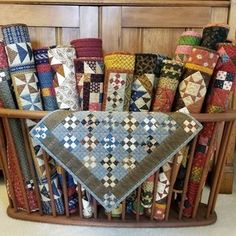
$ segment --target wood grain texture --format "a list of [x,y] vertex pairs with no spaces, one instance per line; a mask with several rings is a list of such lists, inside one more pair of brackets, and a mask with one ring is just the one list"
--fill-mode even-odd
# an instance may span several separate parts
[[181,227],[198,226],[202,226],[212,224],[216,221],[217,217],[215,211],[207,220],[205,217],[206,209],[207,209],[205,204],[201,204],[200,207],[197,220],[191,219],[192,218],[187,218],[184,220],[179,221],[176,215],[176,211],[171,211],[170,216],[168,221],[151,221],[144,216],[140,216],[141,220],[137,223],[133,218],[123,221],[118,219],[107,220],[107,216],[105,215],[99,218],[98,220],[94,219],[82,219],[76,214],[69,217],[59,215],[55,217],[48,215],[40,216],[37,212],[35,213],[28,214],[24,211],[14,212],[14,209],[8,207],[7,212],[8,216],[13,217],[11,218],[35,222],[40,222],[67,225],[93,226],[106,227],[111,227],[138,228],[136,227],[143,228],[150,228],[157,227],[155,228],[164,227]]
[[160,29],[150,28],[147,28],[143,29],[143,52],[149,52],[147,53],[156,52],[172,57],[174,54],[177,45],[177,41],[179,37],[185,30],[184,28],[175,29],[167,28],[163,29],[159,28]]
[[122,28],[122,40],[121,44],[122,50],[131,52],[132,53],[138,53],[142,52],[142,29],[140,28]]
[[230,4],[230,0],[144,0],[129,0],[131,1],[123,0],[86,0],[88,1],[82,0],[1,0],[1,3],[17,3],[17,4],[21,3],[34,4],[32,3],[45,4],[61,4],[61,3],[65,4],[78,5],[92,5],[105,6],[103,5],[116,6],[124,5],[131,6],[229,6]]
[[121,7],[104,7],[102,8],[101,27],[101,33],[103,41],[103,48],[105,52],[109,51],[120,50],[121,48]]
[[209,23],[210,19],[211,8],[207,7],[200,7],[196,8],[188,7],[142,7],[144,8],[136,7],[122,7],[122,27],[159,27],[163,28],[168,27],[174,28],[172,27],[201,27],[206,24]]
[[94,37],[98,37],[98,7],[89,7],[85,6],[87,7],[80,7],[80,37],[86,37],[84,38]]
[[229,38],[231,39],[235,39],[236,37],[236,0],[231,0],[231,5],[229,15],[229,21],[230,29]]
[[213,7],[211,11],[211,22],[216,23],[227,23],[228,21],[228,13],[229,9],[224,7]]
[[50,46],[55,45],[56,41],[55,36],[55,28],[37,27],[29,27],[29,31],[32,45],[33,48],[47,47]]
[[19,22],[27,24],[29,26],[52,27],[79,27],[79,7],[75,6],[56,6],[24,5],[18,5],[0,4],[1,10],[0,25],[19,23]]
[[[234,160],[235,156],[236,132],[236,122],[234,122],[233,126],[229,140],[228,145],[226,152],[227,159],[226,160],[226,164],[224,168],[224,172],[220,189],[220,193],[232,193],[233,189],[234,175]],[[234,93],[231,100],[231,108],[235,110],[236,110],[236,93]]]
[[62,28],[61,31],[61,44],[64,45],[69,45],[71,40],[78,39],[80,36],[80,29],[78,28]]

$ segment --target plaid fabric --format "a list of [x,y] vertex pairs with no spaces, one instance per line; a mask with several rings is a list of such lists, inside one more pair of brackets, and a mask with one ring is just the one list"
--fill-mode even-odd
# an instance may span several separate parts
[[103,58],[102,44],[102,40],[98,38],[84,38],[80,39],[72,40],[70,44],[75,48],[76,52],[77,58],[87,58],[85,59],[92,58]]

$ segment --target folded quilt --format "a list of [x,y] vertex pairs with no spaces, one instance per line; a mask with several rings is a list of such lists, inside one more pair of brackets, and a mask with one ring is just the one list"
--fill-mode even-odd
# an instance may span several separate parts
[[202,127],[200,123],[190,116],[182,113],[173,113],[169,115],[163,113],[133,112],[98,112],[82,111],[78,112],[66,111],[55,111],[44,118],[31,130],[31,134],[36,142],[42,146],[45,151],[57,161],[62,166],[94,196],[103,206],[107,211],[111,211],[115,207],[150,176],[170,159],[200,131]]

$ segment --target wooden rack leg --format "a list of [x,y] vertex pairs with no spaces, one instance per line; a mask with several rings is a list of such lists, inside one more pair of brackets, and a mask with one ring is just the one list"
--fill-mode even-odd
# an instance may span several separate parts
[[52,214],[55,218],[57,216],[56,212],[56,208],[55,204],[53,191],[52,187],[51,178],[51,173],[48,161],[49,156],[48,158],[48,156],[45,152],[44,150],[43,152],[43,156],[46,172],[47,182],[49,189],[51,204],[52,210]]
[[66,216],[69,217],[70,215],[69,211],[68,198],[67,188],[66,179],[66,175],[65,170],[61,167],[60,166],[61,170],[62,180],[62,185],[63,191],[64,201]]
[[93,207],[94,217],[96,220],[98,216],[97,213],[97,202],[95,198],[93,198]]
[[81,220],[83,217],[83,206],[82,197],[81,184],[79,183],[77,183],[78,191],[78,196],[79,200],[78,198],[79,202],[79,213]]
[[[219,143],[218,143],[216,152],[215,157],[217,158],[216,163],[216,169],[214,170],[213,181],[210,192],[207,206],[208,205],[206,217],[207,219],[210,215],[210,214],[212,207],[213,201],[215,194],[216,186],[218,182],[220,170],[224,156],[227,144],[227,140],[223,139],[225,140],[221,143],[222,137],[228,136],[227,132],[230,132],[228,128],[228,123],[225,127],[225,131],[222,136]],[[223,121],[222,123],[224,123]]]
[[210,162],[210,159],[213,152],[214,147],[214,143],[216,138],[217,131],[219,126],[218,123],[215,123],[212,135],[210,142],[209,148],[207,154],[205,163],[201,177],[197,193],[193,209],[192,218],[196,218],[196,216],[197,212],[201,197],[202,190],[205,184],[206,180],[209,171],[210,165],[209,167]]
[[35,190],[37,202],[39,207],[39,211],[40,215],[43,215],[42,206],[40,196],[40,192],[39,187],[37,181],[36,172],[35,174],[34,166],[31,154],[31,150],[29,145],[31,145],[29,141],[29,136],[27,134],[28,132],[26,124],[22,118],[21,120],[21,124],[22,130],[25,146],[27,159],[29,164],[30,170],[31,175],[33,179]]
[[190,156],[189,156],[187,168],[186,175],[184,182],[184,185],[181,199],[179,211],[179,215],[178,217],[180,221],[182,218],[183,210],[184,206],[184,202],[186,198],[187,189],[190,176],[192,164],[194,155],[197,142],[198,138],[198,134],[194,139],[191,146],[190,151]]
[[156,199],[157,188],[158,182],[159,173],[159,169],[155,174],[154,181],[153,196],[151,211],[151,215],[150,218],[152,222],[154,218],[155,205]]
[[165,220],[168,221],[169,217],[170,208],[171,204],[173,189],[174,186],[176,173],[178,169],[177,162],[177,158],[179,157],[175,156],[174,159],[172,166],[171,177],[170,185],[169,187],[169,191],[167,199],[167,204],[166,211]]
[[122,220],[125,221],[126,211],[126,201],[125,199],[122,203]]
[[[224,152],[222,151],[223,158],[220,168],[219,173],[218,180],[215,191],[213,200],[212,207],[210,213],[212,214],[214,212],[217,198],[220,188],[222,178],[223,174],[224,168],[226,161],[227,158]],[[233,122],[229,122],[227,129],[226,127],[226,132],[223,138],[225,140],[226,146],[228,143],[228,141],[230,137],[231,130],[233,126]],[[226,147],[225,150],[227,149]]]
[[140,215],[140,206],[141,200],[140,202],[141,192],[141,186],[139,186],[138,189],[137,199],[136,214],[136,221],[139,221]]

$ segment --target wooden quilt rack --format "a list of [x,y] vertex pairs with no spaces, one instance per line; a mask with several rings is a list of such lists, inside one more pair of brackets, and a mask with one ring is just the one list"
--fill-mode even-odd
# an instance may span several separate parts
[[[25,211],[17,210],[14,195],[9,200],[9,206],[7,211],[8,215],[13,218],[31,221],[51,223],[62,224],[98,226],[123,227],[175,227],[198,226],[206,225],[214,223],[217,217],[215,211],[215,207],[223,174],[224,166],[226,162],[226,153],[233,125],[236,118],[236,111],[227,112],[227,113],[205,114],[194,114],[193,116],[202,123],[207,122],[215,122],[215,127],[210,145],[208,150],[207,159],[209,160],[214,152],[216,162],[213,168],[213,173],[212,180],[209,187],[210,193],[206,203],[201,203],[202,194],[202,190],[205,184],[204,179],[208,172],[210,166],[205,166],[197,196],[192,216],[188,218],[183,217],[184,200],[186,195],[187,189],[194,152],[197,140],[196,136],[191,143],[190,152],[186,177],[184,183],[184,188],[182,192],[182,198],[179,206],[175,205],[172,200],[174,196],[173,187],[174,183],[171,177],[170,187],[167,204],[165,221],[157,221],[153,219],[154,209],[152,207],[151,217],[140,216],[138,210],[136,214],[127,214],[125,210],[126,201],[122,201],[123,209],[121,218],[117,219],[112,218],[110,214],[106,215],[103,208],[94,199],[93,203],[94,213],[92,219],[84,219],[82,211],[82,197],[81,188],[78,188],[79,204],[79,214],[69,214],[68,204],[65,203],[65,215],[56,215],[55,204],[51,193],[52,215],[43,215],[42,208],[40,201],[40,195],[36,180],[35,173],[33,176],[39,208],[38,212],[31,213],[29,209],[29,204],[26,197],[26,192],[24,192],[25,205],[27,206]],[[3,127],[0,135],[11,141],[14,134],[9,131],[9,118],[21,119],[24,123],[26,119],[31,119],[38,120],[44,117],[48,113],[43,111],[42,112],[24,111],[5,109],[0,109],[0,116],[2,120]],[[2,163],[5,176],[5,180],[9,179],[9,175],[7,167],[7,152],[4,139],[0,139],[0,154],[2,157]],[[141,185],[138,188],[137,204],[140,205]],[[154,186],[157,186],[158,172],[156,172]],[[67,191],[63,191],[63,197],[67,200]],[[173,166],[171,175],[175,175],[176,168]],[[29,143],[28,136],[24,135],[26,144]],[[50,169],[48,162],[45,162],[46,169]],[[63,190],[66,185],[65,179],[63,179]],[[11,184],[9,184],[9,190],[13,193]],[[47,178],[49,183],[50,175],[48,174]],[[31,157],[28,157],[29,162],[32,161]],[[20,168],[17,169],[21,177]],[[31,164],[31,170],[34,174],[33,168]],[[153,190],[155,195],[156,189]],[[174,162],[176,166],[178,164]]]
[[[139,0],[132,0],[128,1],[122,0],[113,1],[105,0],[90,0],[86,1],[78,0],[2,0],[0,4],[1,10],[0,25],[12,23],[26,23],[29,27],[33,48],[47,45],[62,44],[68,44],[72,39],[86,37],[102,37],[104,51],[123,50],[131,52],[157,52],[172,56],[176,46],[177,39],[184,30],[191,29],[199,31],[202,27],[210,22],[223,22],[231,25],[230,38],[235,39],[236,0],[178,0],[149,0],[145,1]],[[168,227],[205,225],[215,222],[216,218],[215,207],[217,196],[220,189],[220,181],[227,182],[225,192],[232,191],[233,173],[233,157],[235,141],[235,130],[236,111],[222,114],[198,114],[194,115],[200,122],[216,122],[222,131],[215,152],[217,162],[213,169],[214,180],[210,183],[210,193],[207,205],[201,202],[201,191],[199,191],[197,202],[192,218],[187,219],[182,217],[183,201],[182,199],[179,213],[176,213],[175,206],[171,206],[171,193],[168,201],[166,221],[158,222],[153,220],[153,215],[149,218],[137,215],[130,216],[123,212],[121,219],[114,219],[109,215],[102,214],[94,201],[94,205],[96,210],[92,219],[83,219],[81,212],[77,215],[70,216],[67,209],[65,216],[56,216],[55,210],[51,216],[42,215],[42,211],[32,213],[15,210],[13,201],[9,200],[8,215],[14,218],[36,221],[63,224],[127,227]],[[1,109],[0,114],[4,127],[0,133],[0,137],[13,135],[7,129],[9,118],[25,119],[29,118],[38,119],[42,118],[47,112],[32,112]],[[6,163],[3,162],[6,155],[6,148],[2,142],[1,151],[4,171],[7,179]],[[183,200],[186,192],[187,183],[183,191]],[[195,142],[193,140],[191,149],[194,149]],[[189,176],[187,175],[185,180],[186,184]],[[236,102],[231,106],[235,109]],[[207,173],[208,166],[204,169]]]

